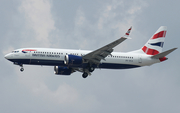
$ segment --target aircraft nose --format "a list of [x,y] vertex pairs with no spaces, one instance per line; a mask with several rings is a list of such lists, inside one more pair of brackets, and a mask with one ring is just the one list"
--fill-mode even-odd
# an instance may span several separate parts
[[11,58],[11,54],[7,54],[4,56],[6,59],[10,59]]

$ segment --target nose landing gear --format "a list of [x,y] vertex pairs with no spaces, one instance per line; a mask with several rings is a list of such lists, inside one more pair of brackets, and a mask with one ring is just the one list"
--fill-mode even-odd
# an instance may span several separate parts
[[15,65],[19,65],[21,67],[20,70],[22,73],[24,71],[23,64],[22,63],[14,62]]
[[24,70],[23,66],[22,68],[21,66],[20,71],[23,72]]
[[23,72],[24,71],[23,64],[20,64],[20,68],[21,66],[20,71]]

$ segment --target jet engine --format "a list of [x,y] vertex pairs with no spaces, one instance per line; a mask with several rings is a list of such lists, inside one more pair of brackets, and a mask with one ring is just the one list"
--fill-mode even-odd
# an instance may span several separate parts
[[55,66],[54,67],[54,73],[57,75],[69,75],[74,72],[72,68],[65,67]]
[[74,65],[75,66],[80,65],[84,62],[83,61],[81,56],[71,55],[65,55],[64,62],[64,64],[68,65],[72,65],[70,66]]

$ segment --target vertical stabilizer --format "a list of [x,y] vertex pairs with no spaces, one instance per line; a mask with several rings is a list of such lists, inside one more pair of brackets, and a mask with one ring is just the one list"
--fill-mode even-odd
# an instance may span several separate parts
[[162,52],[162,50],[164,43],[166,34],[167,28],[166,26],[161,26],[149,40],[142,48],[143,52],[147,54],[148,55],[154,55],[158,54]]

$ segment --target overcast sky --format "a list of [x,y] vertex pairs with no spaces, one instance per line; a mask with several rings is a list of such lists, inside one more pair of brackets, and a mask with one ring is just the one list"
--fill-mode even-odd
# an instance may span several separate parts
[[39,66],[24,66],[25,70],[23,73],[19,71],[20,67],[15,65],[4,58],[4,55],[15,49],[27,47],[37,47],[56,48],[77,49],[94,50],[111,42],[124,35],[124,34],[131,25],[133,28],[130,36],[132,40],[127,40],[115,48],[115,51],[127,52],[141,48],[160,26],[164,25],[168,27],[165,44],[163,50],[167,50],[179,46],[180,39],[179,34],[180,29],[179,0],[170,1],[158,0],[82,0],[0,0],[0,58],[0,113],[7,113],[58,113],[118,113],[175,113],[180,112],[180,55],[179,48],[168,56],[168,60],[164,62],[150,66],[126,70],[95,70],[89,78],[83,79],[80,72],[74,73],[70,76],[62,76],[54,75],[53,67]]

